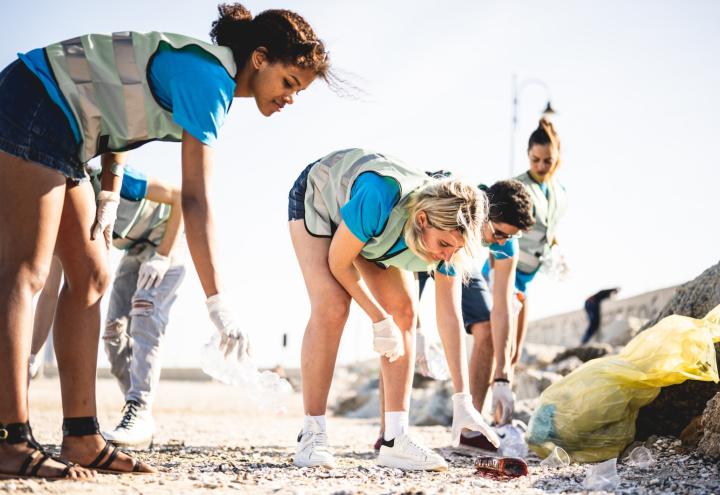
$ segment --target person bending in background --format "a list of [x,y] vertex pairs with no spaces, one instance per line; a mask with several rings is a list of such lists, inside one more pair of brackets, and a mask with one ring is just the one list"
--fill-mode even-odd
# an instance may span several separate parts
[[[115,274],[103,337],[106,354],[125,399],[122,418],[114,430],[102,433],[104,437],[116,445],[138,449],[149,448],[155,429],[152,410],[161,370],[161,345],[177,291],[185,275],[181,198],[180,190],[157,179],[146,177],[138,171],[126,167],[121,188],[117,219],[113,227],[113,246],[124,251]],[[56,304],[62,268],[58,260],[54,260],[48,280],[39,298],[36,310],[36,321],[43,324],[35,325],[31,353],[31,363],[47,338],[52,322],[52,312]],[[93,176],[92,183],[99,194],[99,177]]]
[[[515,273],[515,287],[518,300],[521,304],[517,324],[517,340],[511,360],[511,370],[515,367],[520,358],[528,324],[528,286],[537,274],[543,264],[549,263],[552,248],[558,244],[556,233],[558,224],[566,209],[567,200],[565,189],[558,181],[555,175],[561,162],[560,153],[560,139],[551,122],[543,117],[536,128],[531,134],[528,141],[529,170],[515,178],[524,184],[532,199],[535,222],[532,228],[519,239],[519,248],[517,266]],[[491,253],[483,268],[483,274],[489,281],[495,261],[495,256]]]
[[601,325],[601,305],[604,300],[614,297],[619,292],[620,288],[613,288],[599,291],[586,299],[584,306],[589,322],[588,326],[581,340],[581,344],[583,345],[589,342],[599,329]]

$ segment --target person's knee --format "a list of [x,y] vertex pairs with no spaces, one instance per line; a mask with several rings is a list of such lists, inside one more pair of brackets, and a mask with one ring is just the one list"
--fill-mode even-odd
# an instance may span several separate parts
[[392,316],[398,326],[402,330],[409,330],[413,328],[417,318],[418,314],[417,308],[411,298],[407,297],[408,298],[403,298],[386,305],[386,309]]
[[0,280],[3,285],[12,291],[12,287],[19,288],[22,290],[28,290],[33,294],[37,294],[43,289],[49,273],[50,268],[50,264],[37,261],[29,261],[16,265],[9,263],[0,265]]
[[323,300],[321,304],[312,305],[312,319],[321,322],[323,326],[332,327],[337,327],[342,328],[346,322],[349,315],[350,305],[350,297],[333,297]]
[[119,337],[127,331],[128,323],[128,317],[119,317],[121,318],[110,319],[106,321],[105,326],[105,330],[103,334],[102,338],[106,340],[110,340],[115,339]]
[[491,327],[489,320],[484,322],[477,322],[472,324],[470,328],[473,339],[473,347],[475,351],[487,351],[492,353],[493,349],[493,344]]
[[69,287],[75,297],[84,298],[84,305],[91,306],[99,302],[102,296],[110,285],[111,279],[111,274],[106,264],[102,264],[90,266],[85,270],[79,273],[67,273]]

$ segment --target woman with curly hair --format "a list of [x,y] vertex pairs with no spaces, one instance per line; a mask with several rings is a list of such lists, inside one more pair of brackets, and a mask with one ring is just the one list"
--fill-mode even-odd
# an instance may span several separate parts
[[467,261],[476,250],[487,221],[487,199],[475,185],[452,179],[438,180],[395,159],[362,149],[349,149],[332,153],[308,166],[295,182],[289,196],[289,226],[292,240],[311,302],[311,315],[303,339],[301,360],[303,396],[306,416],[294,459],[296,466],[333,466],[334,458],[328,447],[325,420],[326,405],[338,348],[351,301],[355,301],[373,322],[373,349],[381,355],[381,372],[384,385],[385,429],[378,459],[380,465],[410,470],[445,470],[448,465],[441,456],[408,435],[408,413],[414,362],[417,292],[414,272],[435,272],[438,326],[443,341],[455,392],[453,396],[453,442],[457,444],[462,428],[480,431],[497,443],[498,439],[473,406],[470,394],[460,303],[461,283],[468,273]]
[[[122,152],[155,140],[182,142],[182,206],[190,251],[207,300],[209,316],[221,334],[225,351],[246,354],[248,341],[225,299],[219,276],[209,186],[212,163],[212,147],[234,97],[253,98],[265,117],[279,111],[318,77],[327,79],[329,68],[325,47],[302,16],[288,10],[268,10],[254,17],[241,4],[219,5],[219,17],[212,26],[210,43],[179,34],[122,32],[110,35],[92,34],[76,37],[22,54],[0,73],[0,239],[0,381],[3,385],[3,398],[0,402],[0,476],[86,479],[94,475],[93,469],[120,473],[155,471],[112,446],[100,435],[96,417],[95,374],[100,316],[100,299],[108,284],[107,250],[118,205],[123,169]],[[55,341],[63,399],[63,439],[59,458],[47,454],[34,438],[28,420],[27,375],[32,326],[32,299],[44,284],[54,251],[59,257],[66,277],[55,318]],[[88,160],[103,153],[102,189],[97,203],[83,166]]]

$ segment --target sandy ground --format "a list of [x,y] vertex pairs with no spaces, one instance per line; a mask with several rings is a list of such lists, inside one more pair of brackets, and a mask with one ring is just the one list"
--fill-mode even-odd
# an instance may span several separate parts
[[[587,466],[573,465],[559,470],[540,467],[536,458],[530,457],[530,476],[510,481],[488,479],[475,474],[472,461],[478,452],[465,449],[448,449],[449,429],[442,427],[413,427],[415,434],[446,457],[452,467],[446,473],[410,473],[377,467],[371,445],[377,432],[377,421],[329,418],[329,438],[339,462],[334,470],[296,468],[290,463],[296,437],[302,422],[301,399],[297,395],[287,414],[279,416],[264,414],[247,405],[236,389],[209,382],[162,381],[155,411],[158,429],[153,450],[139,455],[162,472],[149,476],[124,476],[100,475],[93,482],[0,481],[0,492],[21,493],[135,494],[266,493],[289,494],[347,494],[396,493],[400,494],[531,493],[581,493]],[[720,493],[720,473],[717,465],[682,452],[671,440],[660,439],[652,446],[658,462],[646,470],[619,465],[619,493]],[[33,428],[40,442],[55,446],[59,443],[61,418],[59,388],[57,379],[38,379],[31,385],[31,415]],[[122,397],[112,380],[98,380],[99,419],[102,427],[110,427],[118,420]]]

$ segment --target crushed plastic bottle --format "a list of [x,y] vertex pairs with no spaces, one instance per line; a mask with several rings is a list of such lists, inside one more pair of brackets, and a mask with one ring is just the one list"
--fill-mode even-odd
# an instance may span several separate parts
[[540,258],[541,266],[540,270],[554,280],[559,281],[563,281],[567,278],[570,268],[562,251],[556,244],[550,249],[548,254]]
[[528,454],[528,446],[524,438],[525,429],[521,428],[521,422],[512,421],[513,423],[494,428],[501,440],[499,452],[502,456],[518,458],[526,458]]
[[617,457],[593,466],[587,472],[586,478],[583,483],[583,488],[589,491],[611,491],[616,488],[620,481],[617,471]]
[[642,469],[647,468],[652,465],[655,461],[650,450],[644,446],[639,446],[633,449],[625,460],[625,464]]
[[450,377],[449,369],[441,342],[429,342],[427,338],[423,332],[418,331],[416,335],[416,372],[428,378],[436,380],[448,380]]
[[528,475],[528,465],[523,459],[511,457],[503,457],[483,456],[476,459],[475,464],[476,471],[481,474],[488,474],[501,477],[518,477]]
[[232,356],[226,357],[219,348],[220,335],[216,333],[204,346],[201,355],[201,364],[203,371],[211,377],[225,384],[234,386],[241,390],[248,402],[255,405],[259,410],[281,414],[287,410],[286,405],[292,395],[292,387],[288,381],[282,378],[276,373],[269,371],[260,371],[252,360],[239,361]]
[[544,459],[540,462],[540,466],[553,468],[557,468],[569,466],[570,462],[570,458],[567,452],[563,448],[556,446],[550,454]]

